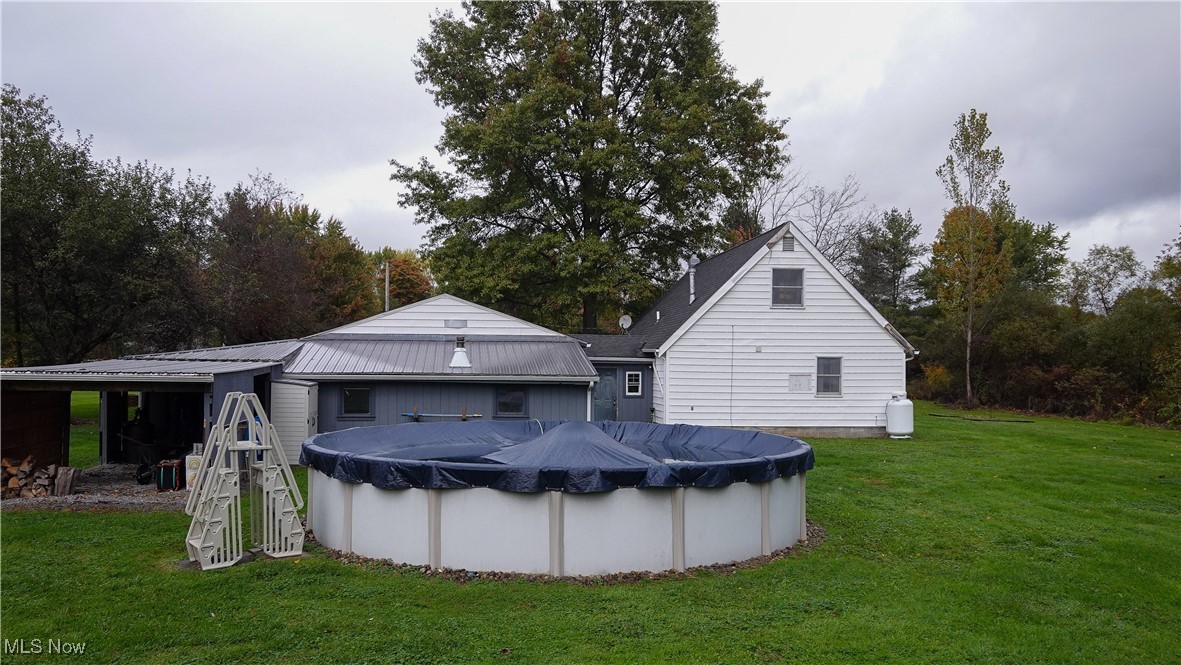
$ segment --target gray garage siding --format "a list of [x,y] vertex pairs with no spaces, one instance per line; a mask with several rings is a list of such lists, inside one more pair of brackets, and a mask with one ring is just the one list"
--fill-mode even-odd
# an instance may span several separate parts
[[[483,383],[425,382],[378,382],[348,381],[348,382],[319,382],[319,432],[326,432],[354,427],[405,423],[411,420],[401,415],[418,408],[419,413],[444,414],[458,414],[465,409],[470,414],[481,414],[485,420],[495,418],[495,399],[497,384]],[[544,384],[526,386],[526,417],[544,420],[557,419],[585,421],[587,416],[587,385]],[[341,389],[346,387],[368,388],[372,390],[373,415],[367,417],[343,416],[341,412]],[[458,418],[423,418],[428,423]]]

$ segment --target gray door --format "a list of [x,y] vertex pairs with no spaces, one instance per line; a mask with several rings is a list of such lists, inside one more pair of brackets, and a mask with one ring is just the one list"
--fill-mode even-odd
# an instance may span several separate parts
[[604,420],[617,420],[616,368],[600,369],[598,373],[599,379],[594,388],[593,395],[593,419],[597,421]]

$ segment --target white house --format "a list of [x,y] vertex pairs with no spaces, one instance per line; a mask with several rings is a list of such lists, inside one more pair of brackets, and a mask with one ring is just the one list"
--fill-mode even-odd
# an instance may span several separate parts
[[627,399],[625,393],[645,390],[644,375],[634,375],[642,367],[651,368],[651,416],[654,422],[785,429],[794,433],[868,437],[885,434],[887,401],[905,391],[905,363],[918,353],[857,291],[809,241],[788,223],[727,251],[691,265],[686,274],[622,336],[581,335],[592,363],[603,372],[623,371],[616,403]]

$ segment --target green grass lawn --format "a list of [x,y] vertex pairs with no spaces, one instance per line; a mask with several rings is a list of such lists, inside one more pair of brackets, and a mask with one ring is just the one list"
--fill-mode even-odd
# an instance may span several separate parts
[[730,575],[704,573],[685,579],[587,587],[565,582],[455,582],[388,567],[339,563],[314,548],[298,560],[261,560],[217,572],[178,571],[188,519],[182,514],[4,512],[0,538],[1,630],[3,639],[86,641],[86,655],[100,661],[149,662],[325,661],[414,663],[491,661],[557,663],[712,662],[1181,663],[1181,432],[1038,418],[1032,423],[973,422],[928,416],[936,407],[920,402],[916,407],[917,436],[910,440],[815,440],[817,467],[808,476],[808,515],[828,530],[827,540],[812,552]]
[[69,465],[78,468],[86,468],[99,464],[100,460],[99,443],[99,414],[100,404],[98,391],[82,392],[71,392],[71,416]]
[[[71,395],[71,412],[69,465],[83,469],[100,464],[99,436],[100,396],[98,391],[73,391]],[[128,419],[134,416],[135,407],[128,407]]]

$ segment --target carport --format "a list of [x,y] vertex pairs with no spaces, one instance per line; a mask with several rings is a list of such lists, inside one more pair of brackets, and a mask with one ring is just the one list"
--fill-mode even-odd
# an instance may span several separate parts
[[[208,427],[216,418],[228,391],[256,392],[266,405],[272,379],[281,375],[282,363],[274,361],[220,361],[142,357],[53,366],[0,369],[0,421],[3,427],[0,443],[4,457],[21,458],[32,453],[40,465],[69,464],[70,391],[99,391],[101,396],[100,419],[100,455],[102,463],[117,462],[149,463],[189,451],[194,443],[203,442]],[[128,393],[139,393],[138,417],[128,422]]]

